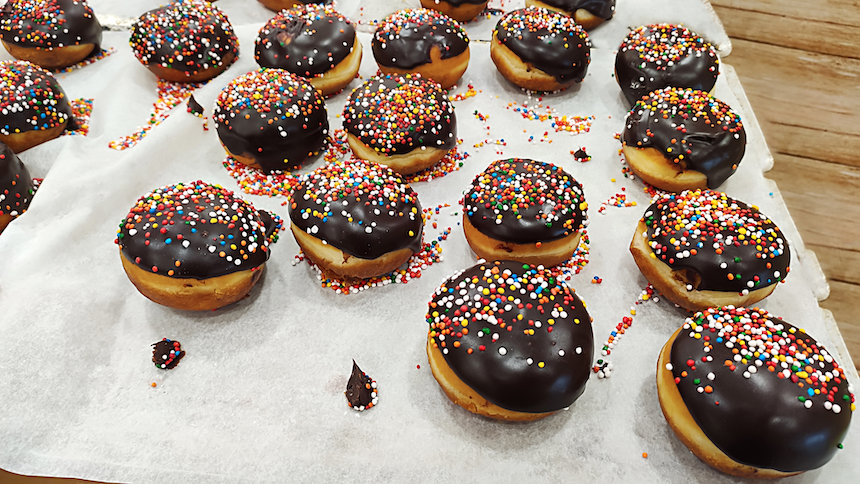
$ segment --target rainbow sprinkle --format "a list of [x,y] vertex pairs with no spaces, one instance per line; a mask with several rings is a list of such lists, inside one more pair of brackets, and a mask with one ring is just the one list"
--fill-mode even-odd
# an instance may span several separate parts
[[53,73],[58,74],[63,74],[85,67],[109,56],[117,52],[116,48],[112,47],[108,49],[101,49],[99,53],[89,57],[76,64],[60,69],[52,70]]
[[90,127],[89,123],[93,108],[94,99],[77,99],[75,100],[71,100],[70,105],[73,118],[75,119],[76,129],[68,129],[61,135],[79,135],[84,136],[88,135]]
[[138,130],[131,134],[120,138],[114,141],[109,142],[108,146],[113,149],[121,151],[133,147],[143,139],[148,133],[152,129],[168,118],[172,109],[187,100],[196,89],[206,84],[206,82],[200,83],[178,83],[161,80],[158,80],[158,86],[157,90],[158,98],[153,106],[148,125],[138,128]]

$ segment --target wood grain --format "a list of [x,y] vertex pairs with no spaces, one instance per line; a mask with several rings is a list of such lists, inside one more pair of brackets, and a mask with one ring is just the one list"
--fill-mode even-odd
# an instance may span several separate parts
[[728,7],[734,10],[720,15],[724,24],[734,24],[744,21],[744,17],[753,12],[766,13],[774,13],[783,16],[810,21],[810,23],[827,23],[852,27],[860,26],[860,0],[818,0],[814,2],[795,0],[711,0],[711,4],[715,7]]

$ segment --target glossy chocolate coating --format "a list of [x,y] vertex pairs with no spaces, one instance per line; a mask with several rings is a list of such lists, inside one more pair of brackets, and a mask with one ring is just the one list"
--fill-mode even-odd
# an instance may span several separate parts
[[497,41],[508,48],[524,62],[554,77],[559,83],[566,84],[582,81],[586,75],[590,60],[590,44],[586,32],[568,16],[544,9],[531,7],[507,13],[497,24],[495,31]]
[[728,105],[712,97],[705,92],[674,88],[667,88],[653,93],[636,103],[626,117],[626,126],[621,135],[622,144],[636,148],[656,148],[668,159],[690,170],[698,171],[706,176],[708,188],[717,188],[735,172],[745,153],[746,135],[741,119]]
[[572,14],[581,9],[585,10],[597,17],[608,20],[613,17],[615,8],[616,0],[539,0],[545,4]]
[[269,246],[264,225],[253,206],[222,187],[198,181],[160,188],[140,198],[120,224],[116,240],[124,256],[142,269],[161,275],[178,278],[206,279],[255,268],[265,263],[269,256]]
[[695,289],[737,292],[750,291],[772,285],[784,279],[789,271],[790,255],[789,246],[776,224],[759,211],[722,193],[709,191],[686,191],[677,195],[664,195],[650,206],[642,219],[647,227],[647,241],[655,255],[674,270],[687,269],[699,274],[701,281]]
[[[51,129],[67,121],[67,129],[73,129],[75,124],[68,98],[53,76],[39,67],[26,61],[5,61],[0,64],[0,133],[6,135],[21,132]],[[31,123],[34,119],[38,120],[37,124]]]
[[306,6],[280,12],[261,29],[255,43],[255,59],[260,66],[284,69],[297,75],[309,78],[319,76],[331,70],[351,53],[357,40],[355,28],[348,19],[331,8],[314,5]]
[[374,398],[376,398],[376,391],[372,386],[374,382],[371,377],[365,374],[353,360],[353,366],[350,378],[348,380],[345,393],[349,406],[355,409],[367,408],[372,405]]
[[179,362],[185,355],[185,351],[181,349],[181,344],[177,341],[170,340],[166,338],[161,341],[152,344],[153,350],[152,360],[157,368],[169,370],[175,368]]
[[[751,466],[793,472],[815,469],[827,463],[834,455],[847,432],[852,414],[852,400],[847,381],[838,365],[814,339],[787,323],[760,310],[722,308],[708,310],[711,323],[701,312],[689,319],[671,346],[671,364],[678,390],[691,415],[704,433],[718,448],[735,461]],[[762,329],[763,333],[753,334],[751,329]],[[744,330],[743,324],[749,324],[752,328]],[[734,335],[736,343],[728,340]],[[752,351],[760,352],[757,358]],[[767,328],[765,321],[773,325]],[[828,373],[832,379],[826,382]]]
[[33,181],[26,167],[8,146],[0,141],[0,215],[10,215],[17,218],[27,210],[35,192]]
[[594,348],[591,319],[583,304],[570,288],[556,279],[550,271],[512,261],[496,261],[480,263],[446,280],[435,292],[429,305],[427,321],[430,325],[430,336],[455,374],[469,387],[495,405],[510,410],[529,413],[552,412],[571,405],[583,392],[590,374]]
[[416,75],[372,77],[351,92],[343,113],[344,129],[370,148],[384,155],[404,154],[423,147],[445,149],[455,148],[457,141],[457,126],[455,113],[446,93],[436,83]]
[[102,27],[85,0],[13,0],[6,3],[0,11],[0,35],[3,41],[23,47],[49,50],[62,47],[86,44],[95,44],[91,55],[99,54],[102,37]]
[[616,55],[615,72],[617,81],[627,101],[632,105],[652,91],[669,87],[687,88],[696,90],[709,91],[714,87],[719,73],[719,58],[713,46],[698,35],[681,26],[668,24],[656,24],[637,28],[630,32],[620,46]]
[[377,27],[372,40],[372,49],[375,60],[381,65],[399,69],[411,69],[431,62],[430,54],[433,47],[439,48],[442,59],[452,58],[463,53],[468,47],[469,40],[465,32],[456,21],[434,10],[426,9],[410,9],[397,12],[384,19]]
[[300,229],[349,255],[363,259],[375,259],[387,253],[407,248],[416,253],[421,250],[423,224],[422,211],[416,192],[389,168],[375,163],[359,160],[348,160],[342,163],[333,163],[322,167],[307,175],[291,194],[290,220]]
[[328,117],[323,97],[308,81],[284,70],[262,68],[233,80],[219,94],[213,112],[213,119],[220,140],[232,154],[253,158],[265,172],[289,170],[297,167],[324,148],[328,139]]
[[538,161],[520,159],[496,160],[483,172],[475,177],[470,189],[463,199],[464,208],[471,224],[480,232],[494,239],[514,243],[533,243],[560,239],[578,231],[583,228],[586,217],[585,197],[581,185],[570,175],[555,165]]

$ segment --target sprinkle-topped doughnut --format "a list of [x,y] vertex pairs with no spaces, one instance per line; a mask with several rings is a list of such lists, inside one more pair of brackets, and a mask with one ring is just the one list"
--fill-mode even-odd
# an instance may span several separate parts
[[692,170],[706,175],[708,188],[717,188],[735,172],[745,153],[746,135],[741,118],[726,104],[703,91],[675,88],[666,88],[652,93],[637,102],[626,116],[626,126],[620,138],[625,147],[640,149],[655,148],[680,171]]
[[575,19],[577,23],[581,25],[587,30],[595,27],[612,18],[615,12],[616,0],[526,0],[526,5],[539,7],[561,12]]
[[241,162],[268,172],[291,169],[304,163],[308,158],[317,154],[326,146],[329,126],[326,108],[322,95],[306,80],[284,70],[263,68],[234,79],[219,94],[213,110],[213,118],[220,140],[229,153]]
[[331,4],[333,0],[257,0],[263,5],[273,11],[279,11],[303,5],[304,4]]
[[671,361],[657,372],[670,372],[680,396],[698,426],[717,448],[737,463],[785,472],[798,472],[817,468],[828,462],[836,452],[846,434],[855,407],[853,391],[843,370],[828,351],[804,331],[759,308],[730,307],[708,309],[688,318],[671,346]]
[[179,0],[174,3],[144,13],[133,26],[130,44],[138,60],[162,79],[179,82],[199,82],[212,78],[224,71],[238,56],[238,41],[229,20],[217,7],[204,0]]
[[[63,67],[76,63],[89,55],[99,53],[102,36],[102,29],[92,10],[85,0],[11,0],[5,4],[0,12],[0,36],[5,44],[11,44],[20,48],[47,51],[59,51],[46,57],[47,62],[40,62],[42,66],[48,68]],[[89,47],[80,49],[67,58],[58,52],[68,47],[89,45]],[[27,56],[19,57],[19,50],[13,49],[9,51],[16,57],[37,62]]]
[[664,24],[656,24],[639,27],[631,31],[620,45],[616,58],[615,71],[617,80],[626,98],[631,105],[655,90],[672,87],[709,91],[714,87],[719,73],[719,58],[714,47],[697,34],[680,25]]
[[117,234],[117,242],[124,257],[142,270],[175,278],[205,279],[255,268],[265,263],[269,256],[269,243],[264,225],[253,206],[223,187],[198,181],[161,187],[141,197],[120,224]]
[[35,192],[33,181],[26,167],[9,147],[0,142],[0,234],[9,223],[27,210]]
[[494,33],[494,40],[507,48],[523,62],[555,78],[559,85],[565,86],[584,80],[590,61],[590,45],[586,31],[570,17],[556,12],[534,7],[509,12],[497,23]]
[[583,392],[590,373],[593,353],[593,336],[590,317],[584,304],[568,286],[560,281],[548,270],[511,261],[496,261],[480,263],[447,279],[435,292],[429,305],[426,319],[429,325],[429,351],[440,351],[444,362],[463,383],[492,404],[511,411],[536,414],[556,411],[572,404]]
[[[68,98],[53,76],[48,72],[35,65],[25,61],[5,61],[0,64],[0,140],[8,145],[14,151],[18,153],[49,139],[59,136],[69,123],[74,123]],[[47,138],[40,136],[36,143],[21,137],[35,131],[43,133]]]

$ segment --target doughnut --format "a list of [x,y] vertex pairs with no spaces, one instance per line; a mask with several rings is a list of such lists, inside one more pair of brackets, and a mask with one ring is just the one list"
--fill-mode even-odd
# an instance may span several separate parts
[[458,22],[434,10],[424,9],[406,9],[394,13],[379,23],[372,39],[372,51],[378,67],[383,74],[397,74],[418,73],[439,83],[443,89],[449,89],[460,79],[468,66],[470,54],[468,36]]
[[290,210],[291,228],[297,242],[306,256],[320,268],[326,276],[347,280],[371,278],[394,271],[422,249],[423,219],[421,207],[415,192],[392,170],[376,163],[359,160],[348,160],[341,162],[328,164],[305,176],[290,196]]
[[636,28],[629,33],[621,44],[616,54],[615,77],[627,101],[632,105],[651,92],[668,87],[686,88],[705,91],[711,91],[716,83],[719,72],[719,58],[714,47],[697,34],[680,25],[664,24],[655,24]]
[[348,143],[356,157],[386,165],[401,174],[411,174],[432,166],[444,157],[457,143],[457,127],[454,109],[446,93],[434,82],[415,75],[406,74],[405,76],[378,76],[369,79],[351,93],[343,111],[344,128],[348,135]]
[[748,306],[762,300],[773,292],[777,283],[785,279],[790,269],[790,248],[779,228],[755,207],[751,207],[722,193],[708,190],[697,190],[674,194],[665,194],[651,204],[638,224],[629,248],[640,270],[653,287],[674,303],[690,311],[699,311],[712,307],[732,305],[737,306]]
[[218,135],[225,150],[238,161],[247,165],[270,173],[276,171],[296,168],[324,149],[327,143],[329,126],[326,107],[322,95],[305,79],[280,69],[262,68],[234,79],[221,92],[216,100],[212,115]]
[[213,310],[240,300],[251,290],[262,274],[269,255],[269,235],[277,229],[271,221],[269,227],[252,205],[220,186],[197,181],[162,187],[142,196],[120,223],[116,241],[119,246],[122,264],[130,280],[139,292],[154,302],[177,309],[192,310]]
[[10,0],[0,10],[0,38],[7,51],[16,59],[29,61],[47,69],[63,68],[77,63],[91,55],[99,53],[102,39],[102,27],[85,0]]
[[355,78],[362,58],[362,47],[352,22],[329,6],[309,4],[280,12],[261,29],[255,43],[255,59],[260,66],[283,69],[306,78],[326,96],[339,92]]
[[269,9],[277,12],[286,9],[291,9],[291,8],[308,4],[331,4],[333,0],[321,0],[317,1],[309,0],[257,0],[262,4]]
[[844,371],[826,349],[804,331],[761,309],[728,306],[720,308],[712,308],[688,318],[663,347],[657,365],[657,390],[662,411],[673,432],[700,460],[723,472],[739,477],[777,478],[797,474],[823,466],[834,456],[847,432],[855,406],[852,386],[848,382]]
[[576,293],[548,270],[513,261],[481,262],[448,278],[436,289],[430,302],[426,319],[429,325],[427,351],[432,373],[443,390],[452,401],[471,412],[496,419],[524,421],[540,419],[570,405],[583,393],[590,374],[594,349],[591,318]]
[[553,164],[525,159],[514,159],[492,161],[487,169],[475,177],[463,200],[463,226],[468,243],[479,257],[489,260],[514,260],[534,265],[553,266],[568,260],[577,249],[587,218],[587,205],[582,187],[572,176]]
[[629,168],[645,182],[661,190],[676,192],[692,189],[715,189],[724,183],[737,169],[745,152],[746,136],[742,120],[729,106],[705,92],[678,88],[667,88],[653,92],[637,102],[626,116],[626,125],[621,135],[623,153]]
[[33,181],[26,167],[8,146],[0,142],[0,235],[11,221],[26,212],[35,192]]
[[534,6],[560,12],[575,19],[576,23],[582,26],[584,29],[589,30],[611,19],[614,15],[616,0],[526,0],[526,6]]
[[238,57],[238,41],[229,20],[218,8],[203,0],[179,0],[174,3],[146,12],[134,24],[129,42],[138,60],[159,78],[170,82],[202,82],[215,77],[227,69]]
[[590,62],[590,44],[587,33],[571,18],[557,12],[535,7],[512,11],[499,20],[494,31],[490,51],[492,60],[502,75],[511,82],[522,88],[535,91],[555,91],[566,88],[584,79]]
[[459,22],[466,22],[475,19],[487,6],[489,0],[421,0],[421,7],[438,11]]
[[54,77],[48,72],[37,66],[26,61],[0,61],[0,142],[4,143],[17,154],[35,146],[60,136],[66,128],[75,124],[68,98]]

